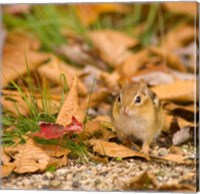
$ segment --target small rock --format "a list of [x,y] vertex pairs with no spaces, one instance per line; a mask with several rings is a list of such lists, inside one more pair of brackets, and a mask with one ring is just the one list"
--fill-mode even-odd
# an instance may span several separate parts
[[80,186],[80,183],[76,181],[72,183],[72,187],[77,188],[81,187]]
[[159,154],[160,156],[164,156],[168,155],[168,150],[165,148],[160,148],[159,150]]
[[52,180],[51,182],[50,180],[50,186],[56,187],[61,184],[60,182],[56,180]]
[[50,172],[46,172],[45,175],[46,178],[51,179],[54,177],[52,173]]
[[150,154],[152,154],[152,155],[157,157],[158,155],[158,151],[156,150],[150,150]]

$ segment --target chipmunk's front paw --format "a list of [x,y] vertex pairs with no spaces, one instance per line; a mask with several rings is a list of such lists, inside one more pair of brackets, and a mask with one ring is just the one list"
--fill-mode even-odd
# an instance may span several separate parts
[[141,152],[144,154],[148,155],[149,153],[149,145],[145,143],[142,145],[142,148]]

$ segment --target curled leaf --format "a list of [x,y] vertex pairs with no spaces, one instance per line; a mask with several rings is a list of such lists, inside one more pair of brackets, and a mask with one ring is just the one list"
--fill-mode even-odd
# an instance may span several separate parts
[[88,142],[93,146],[93,150],[99,154],[103,156],[116,157],[124,158],[131,157],[135,156],[140,157],[147,159],[148,159],[148,157],[141,153],[133,150],[129,148],[122,145],[117,144],[112,142],[103,141],[103,140],[92,139]]
[[56,123],[62,125],[62,126],[66,126],[71,123],[72,116],[73,117],[74,117],[81,123],[83,123],[84,116],[84,112],[80,109],[79,105],[78,96],[78,89],[77,87],[78,79],[75,77],[73,81],[72,85],[68,94],[67,95],[65,100],[61,108],[59,113],[58,114],[56,121]]

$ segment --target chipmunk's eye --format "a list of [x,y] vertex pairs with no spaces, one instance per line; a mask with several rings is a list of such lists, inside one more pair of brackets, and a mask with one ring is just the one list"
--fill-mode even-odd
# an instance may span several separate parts
[[121,98],[120,94],[117,98],[117,100],[120,104],[121,100]]
[[141,101],[141,97],[140,96],[136,96],[135,101],[135,103],[140,103]]

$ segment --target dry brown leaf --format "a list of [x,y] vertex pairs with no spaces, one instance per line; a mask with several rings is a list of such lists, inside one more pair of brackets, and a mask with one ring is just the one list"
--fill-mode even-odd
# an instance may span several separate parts
[[[5,110],[7,110],[15,114],[16,115],[20,114],[19,113],[26,116],[29,112],[29,108],[27,103],[24,99],[23,96],[26,96],[29,101],[32,102],[30,96],[30,93],[27,91],[23,91],[23,94],[19,93],[21,92],[10,90],[2,90],[2,94],[3,94],[0,98],[0,102]],[[52,114],[57,112],[60,105],[60,101],[61,97],[57,95],[51,95],[49,96],[45,96],[46,100],[45,98],[46,105],[48,108],[48,113]],[[42,110],[44,109],[43,104],[44,100],[42,98],[44,97],[40,94],[34,93],[35,94],[31,94],[32,97],[34,97],[35,102],[40,110]]]
[[108,30],[100,30],[98,31],[93,31],[88,34],[89,37],[92,41],[94,45],[99,51],[102,58],[112,66],[115,66],[121,63],[125,60],[126,57],[130,55],[130,52],[127,51],[127,49],[134,46],[138,44],[138,41],[133,39],[125,34],[124,34],[120,32]]
[[38,143],[38,145],[50,158],[47,168],[53,165],[57,167],[55,168],[59,168],[63,166],[66,166],[68,161],[67,156],[71,151],[69,149],[61,147],[57,145],[46,145],[48,144],[40,145]]
[[[87,64],[92,62],[92,58],[90,54],[84,50],[84,46],[87,48],[86,45],[80,45],[82,44],[77,43],[75,44],[63,45],[62,44],[59,48],[57,52],[65,56],[71,60],[69,61],[73,61],[71,62],[82,65],[87,65]],[[89,52],[89,49],[88,50]]]
[[147,83],[152,86],[155,86],[161,84],[166,84],[174,82],[175,79],[174,78],[171,74],[160,71],[155,71],[153,72],[149,72],[151,73],[136,76],[132,77],[132,80],[138,82],[142,80],[143,80]]
[[[67,85],[70,89],[71,85],[72,87],[73,77],[80,75],[80,70],[76,68],[70,66],[66,64],[60,60],[55,56],[52,56],[51,60],[46,64],[38,68],[37,70],[41,76],[41,77],[45,77],[44,76],[53,82],[59,85],[61,84],[64,85],[64,84],[63,80],[61,83],[61,75],[62,73],[65,77],[67,84]],[[79,79],[78,82],[78,88],[79,93],[83,94],[83,95],[87,94],[87,89],[85,85]]]
[[195,187],[190,184],[185,184],[175,183],[173,184],[168,184],[160,185],[162,186],[158,187],[158,190],[162,191],[166,191],[179,192],[195,192],[197,191],[196,187]]
[[134,74],[139,71],[138,70],[142,68],[145,63],[149,60],[148,55],[148,51],[146,50],[144,50],[137,53],[133,54],[132,54],[127,57],[126,58],[122,64],[117,67],[120,74],[121,74],[126,77],[127,76],[129,77],[134,75]]
[[15,168],[15,164],[10,163],[5,165],[0,166],[1,171],[0,176],[0,178],[6,177],[10,175],[14,169]]
[[114,4],[109,3],[103,4],[84,4],[76,5],[77,12],[80,19],[85,25],[89,25],[96,21],[100,14],[105,13],[116,12],[123,13],[127,11],[128,11],[128,6],[126,6],[122,4],[118,4],[114,3]]
[[[2,69],[1,75],[2,79],[2,86],[5,87],[10,81],[14,81],[17,78],[25,74],[28,70],[27,68],[31,71],[35,70],[37,66],[41,65],[43,63],[47,60],[49,59],[50,55],[45,53],[38,52],[32,51],[26,51],[22,52],[15,49],[14,51],[8,53],[3,52]],[[26,60],[27,58],[27,62]]]
[[[45,105],[47,110],[46,110],[48,114],[56,114],[58,112],[60,105],[60,101],[52,99],[48,99],[48,96],[46,100],[45,98]],[[37,98],[35,99],[36,101],[37,106],[40,110],[44,110],[44,99]]]
[[166,114],[165,115],[165,126],[163,130],[166,131],[168,131],[170,129],[171,123],[175,122],[176,123],[177,123],[179,128],[190,127],[194,127],[197,125],[193,122],[186,121],[185,119],[184,119],[180,117],[176,117],[172,115]]
[[87,122],[84,127],[84,130],[78,135],[82,138],[80,139],[86,139],[92,136],[93,134],[101,129],[101,125],[100,121],[97,121],[93,120],[91,121],[87,121]]
[[[168,67],[163,63],[158,64],[154,64],[148,63],[140,70],[139,70],[133,75],[129,78],[129,81],[138,81],[143,79],[144,80],[150,85],[155,85],[157,83],[161,84],[163,82],[170,82],[170,78],[171,76],[168,71]],[[121,77],[120,83],[123,85],[127,81],[127,77],[125,76],[126,77]]]
[[23,97],[18,96],[14,96],[10,97],[6,96],[1,96],[0,98],[0,102],[5,110],[7,110],[11,112],[16,115],[17,115],[21,114],[26,116],[28,114],[29,110],[27,103],[21,98]]
[[148,171],[144,171],[144,172],[138,175],[134,176],[131,180],[124,188],[126,190],[139,190],[154,189],[155,191],[155,187],[156,189],[158,183],[157,183],[155,175],[152,172]]
[[104,86],[108,88],[112,93],[118,93],[120,89],[119,86],[118,81],[120,76],[117,71],[111,72],[113,73],[108,73],[104,71],[103,70],[100,74],[101,80],[102,81],[104,82]]
[[162,43],[161,47],[163,48],[167,48],[169,50],[176,49],[184,46],[195,40],[195,28],[193,26],[185,25],[180,25],[174,30],[170,30],[166,35],[165,42]]
[[153,87],[152,86],[152,90],[156,93],[159,98],[159,99],[164,100],[169,100],[183,102],[192,102],[196,99],[194,99],[195,95],[195,81],[189,80],[188,81],[184,80],[179,80],[181,81],[176,81],[172,83],[168,84],[163,84]]
[[111,138],[116,137],[116,134],[112,132],[114,131],[108,130],[106,125],[103,125],[102,121],[94,119],[95,120],[89,121],[88,120],[86,124],[85,124],[83,132],[79,133],[79,137],[82,139],[87,139],[92,137],[93,138],[95,137],[99,139],[100,140],[108,141]]
[[101,140],[96,139],[93,139],[89,140],[90,145],[94,146],[93,147],[93,150],[99,154],[103,156],[113,157],[117,157],[124,158],[137,156],[135,157],[141,157],[147,159],[148,159],[148,157],[141,153],[133,150],[122,145],[117,144],[112,142],[108,142]]
[[182,61],[181,61],[180,57],[179,57],[171,51],[167,50],[169,49],[165,47],[160,48],[156,47],[149,47],[149,51],[153,53],[152,54],[158,55],[158,56],[162,57],[164,63],[165,63],[170,67],[174,69],[182,72],[186,72],[187,70],[186,65],[185,67]]
[[164,104],[163,105],[164,109],[168,110],[169,111],[174,111],[178,109],[183,110],[189,111],[194,113],[194,112],[198,111],[198,107],[194,107],[196,106],[194,104],[186,105],[179,105],[175,103],[167,101],[162,103]]
[[180,164],[186,164],[189,162],[185,160],[188,158],[187,157],[182,155],[174,154],[168,154],[168,155],[161,157],[155,157],[155,158],[163,160],[165,160],[173,162]]
[[101,163],[99,162],[106,164],[108,164],[109,161],[107,157],[103,157],[99,156],[95,155],[97,156],[92,155],[91,157],[93,161],[94,160],[96,162]]
[[102,88],[100,89],[96,92],[94,92],[88,95],[88,97],[87,97],[83,99],[82,99],[80,107],[82,108],[80,109],[86,111],[88,107],[89,108],[93,108],[99,106],[99,104],[103,101],[105,101],[110,94],[109,93],[107,90],[108,89]]
[[50,158],[42,149],[37,146],[36,145],[32,139],[28,138],[27,138],[25,144],[19,144],[16,146],[7,147],[5,148],[5,152],[14,159],[13,165],[14,163],[16,166],[14,170],[16,172],[21,174],[22,173],[32,172],[41,171],[45,170],[49,162]]
[[167,10],[173,13],[180,14],[187,14],[193,16],[195,16],[197,13],[197,3],[195,2],[164,2],[163,5]]
[[55,145],[41,144],[37,144],[38,148],[39,147],[44,151],[45,151],[46,154],[51,157],[60,157],[64,155],[68,155],[71,151],[69,149],[58,146],[60,145]]
[[57,168],[63,167],[67,165],[68,161],[67,157],[68,156],[64,155],[60,157],[51,157],[48,164],[47,168],[53,166],[55,166]]
[[0,147],[1,159],[1,163],[2,161],[4,165],[7,164],[11,163],[10,162],[10,157],[5,153],[3,147],[2,149],[2,144]]
[[39,50],[41,46],[41,44],[39,40],[27,34],[20,32],[9,32],[8,36],[6,38],[6,43],[4,47],[4,52],[8,53],[13,51],[16,50],[24,52],[24,51],[31,50],[36,51],[34,50]]
[[71,120],[73,116],[80,122],[83,123],[84,117],[84,112],[80,109],[78,99],[78,87],[77,89],[78,78],[76,77],[75,76],[71,87],[69,92],[68,93],[64,102],[57,117],[56,122],[57,123],[61,125],[65,126],[71,123]]
[[9,33],[7,37],[6,42],[3,48],[2,73],[1,71],[2,82],[2,86],[5,87],[9,82],[14,80],[24,74],[28,71],[27,66],[28,66],[30,71],[32,71],[38,66],[45,62],[45,61],[49,59],[50,55],[45,53],[35,51],[40,48],[40,44],[37,40],[26,34],[16,33]]

